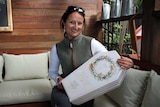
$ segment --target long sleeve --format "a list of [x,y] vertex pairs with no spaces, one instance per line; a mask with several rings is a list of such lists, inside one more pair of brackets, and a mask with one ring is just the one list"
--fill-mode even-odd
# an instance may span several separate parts
[[108,51],[100,42],[95,39],[92,39],[91,44],[91,48],[93,56],[94,55],[100,52],[107,52]]
[[59,76],[59,72],[58,74],[60,62],[58,56],[57,57],[56,45],[54,45],[51,50],[50,55],[50,59],[49,70],[49,74],[52,80],[53,79],[57,84],[57,79]]

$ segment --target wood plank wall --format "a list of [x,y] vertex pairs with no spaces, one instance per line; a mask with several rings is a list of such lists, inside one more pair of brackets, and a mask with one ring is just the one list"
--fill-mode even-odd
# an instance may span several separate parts
[[155,6],[154,10],[156,11],[160,11],[160,0],[155,0]]
[[0,32],[0,53],[5,52],[7,52],[17,50],[50,50],[51,46],[62,39],[63,37],[63,32],[60,28],[60,24],[59,23],[61,16],[66,8],[70,5],[77,5],[82,7],[85,8],[86,12],[86,21],[87,25],[84,34],[97,38],[98,32],[96,28],[96,20],[100,19],[101,17],[101,8],[102,0],[12,0],[13,28],[13,32]]

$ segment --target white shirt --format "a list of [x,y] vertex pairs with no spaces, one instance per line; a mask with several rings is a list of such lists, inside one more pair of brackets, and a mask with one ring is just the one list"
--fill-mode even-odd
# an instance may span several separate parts
[[[56,49],[56,45],[53,45],[52,50],[51,48],[50,59],[49,74],[52,80],[53,79],[57,84],[57,79],[59,76],[58,70],[59,70],[60,63],[57,53]],[[93,56],[98,53],[100,52],[104,52],[108,51],[100,42],[95,39],[92,39],[91,42],[91,49]]]

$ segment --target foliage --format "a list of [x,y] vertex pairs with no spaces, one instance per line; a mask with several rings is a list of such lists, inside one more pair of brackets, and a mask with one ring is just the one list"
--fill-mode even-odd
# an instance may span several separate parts
[[[113,30],[114,31],[107,31],[107,29],[104,29],[103,31],[105,35],[103,36],[105,36],[105,40],[104,41],[107,46],[106,47],[110,48],[107,50],[117,50],[117,52],[119,47],[120,41],[120,37],[122,28],[122,24],[120,23],[121,24],[117,23],[114,23],[113,26],[113,28],[109,30]],[[131,53],[131,49],[132,51],[130,44],[131,43],[130,40],[130,34],[128,33],[126,33],[124,37],[124,41],[123,50],[122,49],[123,52],[122,53],[126,54]],[[108,32],[108,34],[106,33]]]
[[135,7],[138,8],[142,5],[143,1],[144,0],[136,0],[136,2],[134,4]]
[[104,0],[104,3],[111,4],[111,0]]

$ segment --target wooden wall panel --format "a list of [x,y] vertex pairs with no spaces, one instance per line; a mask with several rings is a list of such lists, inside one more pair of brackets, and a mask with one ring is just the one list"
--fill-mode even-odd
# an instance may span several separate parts
[[160,0],[155,0],[155,9],[154,10],[156,11],[160,11]]
[[63,39],[63,30],[60,29],[60,25],[59,23],[60,19],[66,8],[70,5],[77,5],[83,7],[86,11],[86,27],[84,31],[84,34],[97,38],[97,33],[98,35],[96,20],[101,17],[101,8],[102,0],[12,0],[12,4],[13,24],[13,32],[0,32],[0,53],[4,52],[8,52],[11,50],[40,50],[38,49],[46,50],[50,50],[53,44]]

